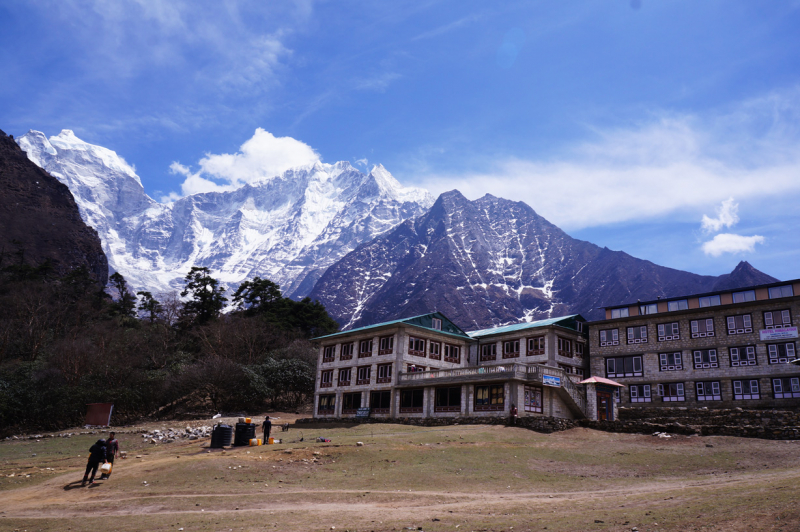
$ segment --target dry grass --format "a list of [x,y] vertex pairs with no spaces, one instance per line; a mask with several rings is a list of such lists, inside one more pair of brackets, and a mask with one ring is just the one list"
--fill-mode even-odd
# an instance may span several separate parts
[[[111,480],[92,488],[78,488],[88,448],[98,436],[0,443],[0,530],[166,530],[170,531],[311,530],[404,530],[410,527],[433,531],[498,530],[508,531],[663,530],[800,530],[800,516],[794,500],[800,491],[800,442],[779,442],[723,437],[658,437],[602,433],[580,428],[548,436],[517,428],[476,426],[426,428],[395,425],[291,429],[283,445],[208,452],[208,440],[160,445],[148,445],[138,436],[124,435],[119,439],[131,458],[118,462]],[[316,436],[331,437],[333,443],[315,443]]]

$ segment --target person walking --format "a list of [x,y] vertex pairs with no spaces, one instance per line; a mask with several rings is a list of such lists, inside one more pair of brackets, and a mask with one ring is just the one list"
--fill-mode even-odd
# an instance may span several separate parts
[[266,416],[264,422],[262,423],[263,433],[263,440],[262,440],[264,444],[268,444],[272,425],[271,421],[269,416]]
[[[101,462],[106,463],[107,462],[106,455],[106,441],[103,439],[99,439],[89,450],[90,454],[81,486],[85,486],[88,478],[90,486],[94,484],[94,479]],[[92,476],[89,478],[90,471]]]
[[512,403],[510,413],[510,424],[515,427],[517,421],[518,411],[516,405]]
[[114,432],[110,432],[107,440],[106,441],[106,458],[108,463],[112,465],[112,470],[107,473],[103,473],[100,478],[100,480],[107,480],[113,470],[113,466],[114,460],[119,452],[119,445]]

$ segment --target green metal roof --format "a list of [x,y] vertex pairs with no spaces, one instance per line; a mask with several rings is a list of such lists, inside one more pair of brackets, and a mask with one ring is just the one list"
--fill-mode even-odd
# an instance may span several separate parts
[[578,318],[585,321],[583,317],[578,313],[573,315],[569,315],[526,323],[521,323],[469,332],[467,334],[472,338],[478,338],[491,335],[507,333],[522,330],[560,324],[558,323],[568,320],[575,320]]
[[[397,324],[404,324],[429,329],[436,332],[461,338],[469,338],[468,334],[461,329],[439,311],[431,313],[374,324],[314,338],[312,340],[320,340],[334,338],[353,333],[356,333]],[[442,320],[442,329],[435,329],[429,325],[433,317],[435,317]]]

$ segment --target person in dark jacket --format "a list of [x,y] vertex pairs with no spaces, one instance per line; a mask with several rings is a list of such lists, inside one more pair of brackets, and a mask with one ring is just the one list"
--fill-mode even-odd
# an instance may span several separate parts
[[[119,444],[114,432],[110,432],[107,440],[106,441],[106,458],[107,462],[113,466],[114,460],[117,455],[119,451]],[[111,471],[107,473],[103,473],[100,478],[100,480],[106,480],[110,477]]]
[[[103,439],[99,439],[89,450],[90,453],[84,477],[83,476],[82,486],[85,486],[88,478],[90,486],[94,484],[94,480],[97,470],[101,463],[107,463],[106,454],[106,441]],[[92,476],[89,478],[90,471]]]
[[272,425],[269,416],[267,416],[262,424],[263,432],[263,443],[267,445],[269,438],[270,434]]

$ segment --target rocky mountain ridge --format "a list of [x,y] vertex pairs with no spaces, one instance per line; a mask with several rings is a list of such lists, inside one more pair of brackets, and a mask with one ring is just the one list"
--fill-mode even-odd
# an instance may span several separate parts
[[390,232],[358,247],[325,272],[309,296],[324,303],[331,315],[348,328],[439,310],[465,329],[477,329],[579,312],[591,320],[604,317],[599,307],[631,302],[777,281],[743,262],[732,273],[718,277],[698,275],[665,267],[571,237],[539,215],[526,204],[488,195],[470,202],[458,190],[441,194],[428,213],[413,220],[408,220]]
[[30,161],[11,137],[0,131],[0,268],[22,264],[37,266],[48,260],[57,274],[62,274],[79,267],[85,267],[98,282],[105,286],[108,276],[108,263],[104,254],[98,234],[81,219],[78,206],[68,187]]

